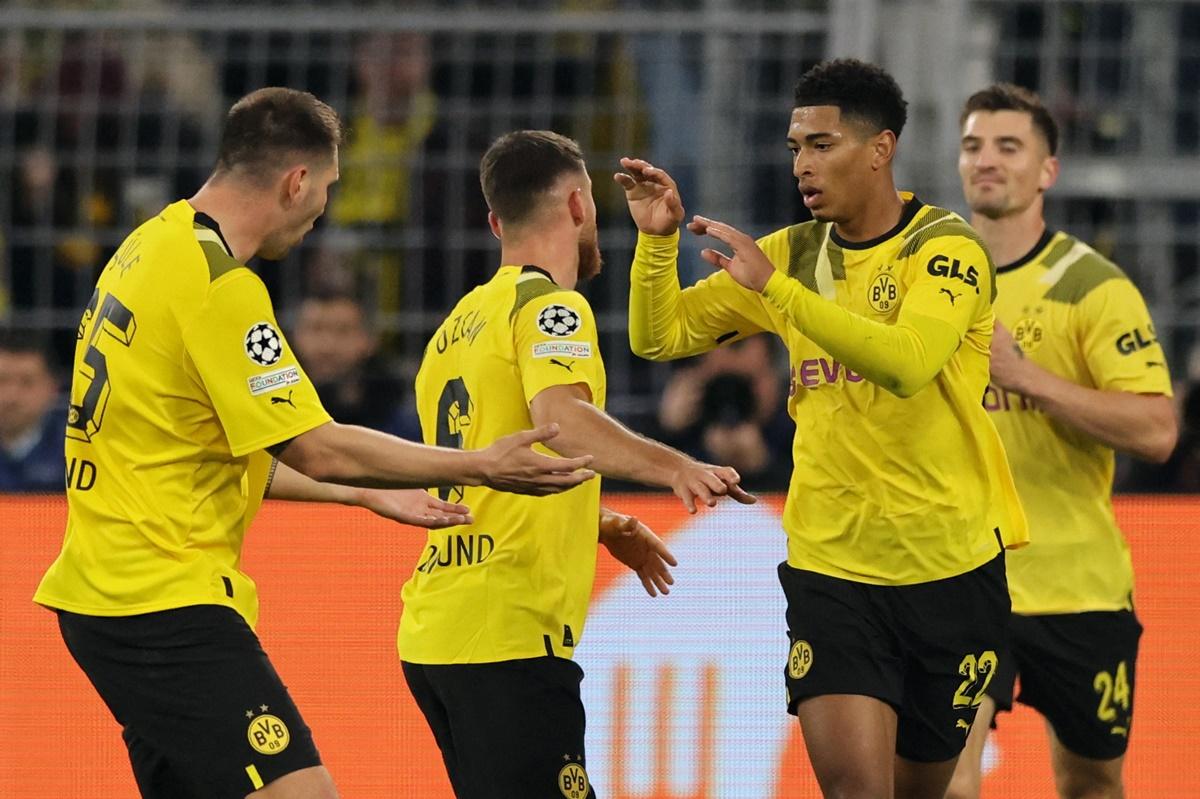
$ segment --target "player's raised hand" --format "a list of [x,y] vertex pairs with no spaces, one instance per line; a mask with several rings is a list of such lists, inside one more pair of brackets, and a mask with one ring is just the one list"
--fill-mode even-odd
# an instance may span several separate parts
[[733,252],[732,257],[711,248],[702,249],[701,256],[711,264],[728,272],[737,283],[750,290],[761,293],[775,268],[753,238],[727,224],[695,215],[687,229],[698,235],[708,235],[727,245]]
[[728,496],[743,504],[754,504],[758,499],[740,487],[740,475],[732,467],[720,467],[693,461],[676,471],[672,477],[671,488],[684,504],[689,513],[696,514],[697,502],[713,507],[721,496]]
[[594,458],[590,455],[571,458],[552,457],[535,452],[530,448],[537,443],[544,443],[554,438],[559,430],[555,423],[520,432],[502,438],[480,452],[483,462],[483,484],[497,490],[518,494],[547,495],[567,490],[595,477],[595,472],[586,468]]
[[625,157],[619,160],[625,172],[614,173],[614,179],[625,190],[628,207],[635,223],[642,232],[655,235],[670,235],[676,231],[684,218],[684,211],[675,181],[664,171],[643,160]]
[[398,490],[360,489],[356,504],[384,518],[401,523],[429,529],[436,529],[472,523],[473,518],[467,506],[443,501],[420,489]]
[[658,536],[636,517],[602,509],[600,524],[600,541],[618,561],[637,573],[647,593],[652,597],[669,594],[669,586],[675,583],[669,567],[677,566],[677,560]]

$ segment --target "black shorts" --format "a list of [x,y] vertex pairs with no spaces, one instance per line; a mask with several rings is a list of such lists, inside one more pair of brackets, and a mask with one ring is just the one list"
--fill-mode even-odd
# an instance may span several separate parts
[[1135,672],[1142,626],[1132,610],[1031,616],[1012,614],[1009,635],[1011,654],[987,692],[1001,710],[1012,710],[1015,678],[1020,678],[1020,690],[1016,700],[1037,710],[1050,723],[1062,744],[1076,755],[1105,761],[1122,756],[1127,749],[1133,713]]
[[321,764],[309,730],[255,635],[238,613],[224,606],[202,605],[124,617],[98,617],[59,611],[59,626],[67,647],[123,729],[123,735],[141,795],[153,799],[240,799],[285,774]]
[[996,672],[1010,609],[1003,553],[966,574],[931,582],[902,586],[881,586],[844,580],[779,564],[779,576],[786,596],[790,649],[785,671],[788,711],[794,715],[801,700],[830,693],[873,696],[891,705],[898,714],[896,754],[917,762],[941,762],[959,755],[986,688]]
[[552,656],[481,664],[426,665],[402,662],[403,671],[412,693],[434,733],[457,798],[468,799],[595,799],[587,773],[584,749],[584,710],[580,696],[581,668],[573,661]]

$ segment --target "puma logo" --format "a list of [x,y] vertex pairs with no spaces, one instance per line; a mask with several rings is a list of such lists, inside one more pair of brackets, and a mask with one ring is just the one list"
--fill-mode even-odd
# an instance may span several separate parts
[[972,724],[963,719],[957,719],[956,722],[956,728],[964,730],[964,735],[968,735]]
[[1165,368],[1166,365],[1162,362],[1154,361],[1146,361],[1145,364],[1148,367],[1160,367]]
[[292,400],[293,391],[290,390],[286,398],[280,397],[271,397],[270,401],[272,405],[282,404],[286,404],[294,408],[296,407]]
[[569,372],[573,373],[573,366],[574,362],[573,360],[568,363],[566,363],[555,358],[551,358],[549,362],[552,364],[557,365],[565,369]]
[[948,296],[953,307],[954,303],[958,297],[962,296],[961,293],[956,294],[952,292],[947,288],[942,287],[938,293],[946,293]]

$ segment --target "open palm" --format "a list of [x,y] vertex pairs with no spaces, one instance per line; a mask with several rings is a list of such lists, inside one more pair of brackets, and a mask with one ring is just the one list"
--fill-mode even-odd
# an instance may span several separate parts
[[677,230],[684,217],[684,211],[675,182],[666,172],[641,159],[621,158],[620,162],[625,172],[616,173],[613,178],[625,190],[628,207],[635,223],[642,232],[655,235],[670,235]]

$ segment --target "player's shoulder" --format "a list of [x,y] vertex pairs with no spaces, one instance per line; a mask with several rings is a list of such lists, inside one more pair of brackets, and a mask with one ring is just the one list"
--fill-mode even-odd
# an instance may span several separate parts
[[214,219],[193,210],[187,202],[181,200],[166,207],[160,213],[144,222],[130,237],[130,241],[135,239],[158,258],[169,258],[172,262],[172,269],[166,272],[173,283],[187,283],[190,290],[195,282],[209,286],[228,274],[253,276],[253,272],[244,264],[234,258]]
[[902,242],[898,257],[903,258],[920,255],[936,249],[949,251],[974,250],[981,251],[990,269],[994,269],[990,255],[980,236],[968,222],[953,211],[933,205],[923,205],[917,212],[902,237]]
[[1045,271],[1042,281],[1051,285],[1044,295],[1046,299],[1070,305],[1075,305],[1109,290],[1137,290],[1131,280],[1119,266],[1084,242],[1068,234],[1058,233],[1039,262]]

